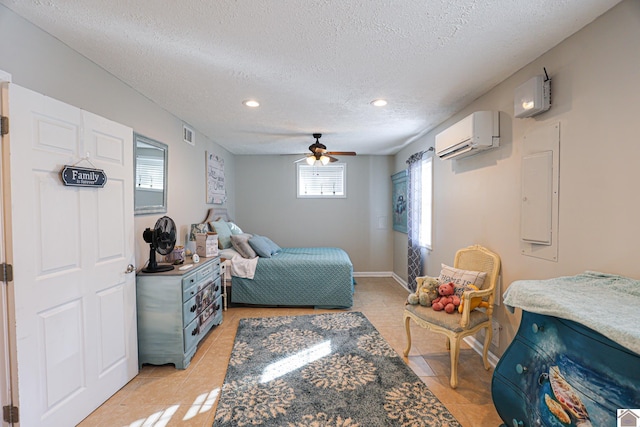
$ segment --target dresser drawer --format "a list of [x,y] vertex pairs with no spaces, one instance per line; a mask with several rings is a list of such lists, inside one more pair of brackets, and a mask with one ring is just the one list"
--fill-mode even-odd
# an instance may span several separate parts
[[214,287],[212,282],[203,282],[192,288],[198,290],[195,296],[191,298],[183,304],[183,320],[185,325],[191,322],[194,318],[202,313],[205,308],[210,305],[215,298],[213,292]]
[[198,291],[197,286],[199,282],[198,277],[200,275],[195,272],[189,275],[182,278],[183,301],[186,301],[191,298],[195,296]]
[[197,316],[193,321],[188,324],[184,329],[184,351],[187,352],[192,348],[196,346],[200,339],[200,328],[199,319]]
[[222,282],[220,277],[217,277],[214,281],[213,285],[212,286],[212,293],[213,297],[211,298],[215,299],[219,296],[221,295],[222,289]]
[[547,372],[549,367],[550,359],[547,355],[521,341],[516,339],[503,355],[499,362],[499,366],[495,366],[497,371],[499,367],[499,373],[506,381],[510,382],[516,387],[526,393],[534,393],[537,388],[540,375]]
[[505,382],[501,378],[494,376],[492,382],[492,397],[497,411],[502,420],[505,421],[506,426],[513,427],[526,427],[541,426],[540,416],[534,415],[532,408],[528,403],[528,397],[509,383]]
[[197,272],[197,280],[200,281],[205,280],[212,277],[214,270],[219,269],[219,265],[214,267],[213,263],[209,265],[208,265]]

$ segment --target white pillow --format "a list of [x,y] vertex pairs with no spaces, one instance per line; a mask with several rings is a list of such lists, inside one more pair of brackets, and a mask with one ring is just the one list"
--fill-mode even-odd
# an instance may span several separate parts
[[459,269],[442,264],[441,265],[442,269],[438,278],[438,282],[441,284],[446,283],[453,282],[455,287],[463,287],[469,285],[475,285],[478,289],[482,289],[487,273],[483,272],[466,270]]

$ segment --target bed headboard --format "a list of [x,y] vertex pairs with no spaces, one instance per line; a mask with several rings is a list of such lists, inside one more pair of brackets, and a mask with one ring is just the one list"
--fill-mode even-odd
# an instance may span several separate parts
[[219,220],[230,222],[234,221],[229,217],[228,212],[226,208],[210,208],[205,219],[204,219],[203,223],[207,223]]

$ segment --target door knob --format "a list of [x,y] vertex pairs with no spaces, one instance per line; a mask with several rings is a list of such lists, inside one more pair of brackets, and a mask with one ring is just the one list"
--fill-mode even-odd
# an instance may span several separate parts
[[135,271],[135,267],[131,264],[130,263],[125,271],[126,275],[127,274],[131,273]]

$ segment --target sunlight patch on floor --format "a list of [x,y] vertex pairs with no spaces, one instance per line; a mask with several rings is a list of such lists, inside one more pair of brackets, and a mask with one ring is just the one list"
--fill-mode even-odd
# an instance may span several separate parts
[[167,425],[179,407],[181,405],[174,405],[162,411],[157,412],[144,419],[137,420],[130,424],[129,427],[163,427]]
[[310,363],[328,355],[332,353],[331,345],[331,341],[328,340],[295,354],[268,365],[263,372],[260,382],[265,383],[302,367]]
[[197,415],[211,410],[220,392],[220,388],[216,388],[208,393],[204,393],[198,396],[194,401],[190,408],[185,415],[183,421],[189,420]]

